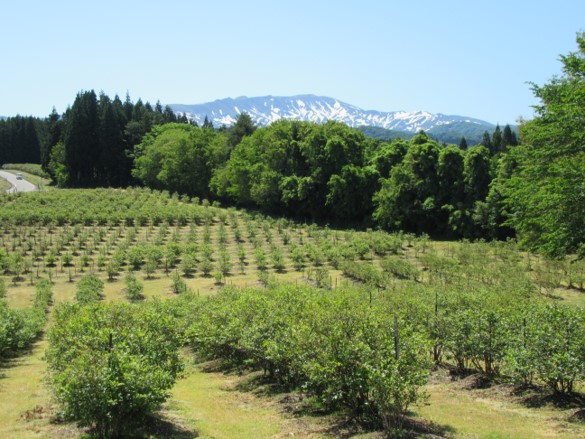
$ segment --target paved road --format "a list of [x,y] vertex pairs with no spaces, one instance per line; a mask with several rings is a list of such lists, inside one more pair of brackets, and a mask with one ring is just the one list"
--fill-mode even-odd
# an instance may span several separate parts
[[0,170],[0,177],[8,181],[12,185],[11,189],[7,190],[7,192],[26,192],[33,191],[37,190],[37,187],[31,183],[25,180],[17,180],[15,174],[8,172]]

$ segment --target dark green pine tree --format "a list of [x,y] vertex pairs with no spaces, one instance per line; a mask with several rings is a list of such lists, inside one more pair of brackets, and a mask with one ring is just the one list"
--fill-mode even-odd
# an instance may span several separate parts
[[166,105],[163,112],[164,122],[165,123],[177,122],[177,117],[173,111],[170,106]]
[[460,141],[459,144],[459,148],[464,151],[468,149],[468,145],[466,140],[464,136],[462,136]]
[[251,117],[246,113],[244,112],[239,115],[237,120],[235,124],[229,129],[228,140],[229,144],[232,149],[236,147],[241,141],[245,136],[249,136],[255,131],[256,127]]
[[125,115],[127,121],[131,121],[133,116],[134,106],[131,100],[129,93],[127,91],[125,98],[125,103],[124,101],[123,107]]
[[213,129],[213,123],[209,120],[207,115],[206,115],[203,122],[202,127],[204,129]]
[[502,135],[502,147],[504,150],[509,146],[517,146],[517,140],[516,135],[512,130],[509,124],[507,124],[504,128]]
[[24,136],[23,141],[24,149],[22,152],[22,159],[21,163],[40,163],[40,143],[37,132],[35,121],[34,117],[27,117],[24,121]]
[[107,186],[118,186],[126,179],[124,175],[126,166],[125,143],[123,135],[121,123],[112,103],[106,95],[101,94],[99,104],[99,150],[100,148],[99,164],[97,167],[98,174],[94,183]]
[[0,165],[6,163],[6,150],[8,146],[8,131],[7,122],[3,120],[0,120]]
[[490,151],[492,151],[492,146],[491,137],[487,130],[485,131],[484,131],[482,140],[481,145],[485,147]]
[[16,120],[19,116],[15,118],[10,118],[4,121],[0,121],[0,161],[2,164],[7,163],[14,162],[13,157],[15,152],[16,126]]
[[47,129],[41,147],[40,156],[42,168],[47,172],[51,153],[53,147],[61,140],[63,127],[63,122],[61,117],[57,112],[54,106],[51,113],[47,119]]
[[159,125],[164,123],[164,119],[163,108],[160,102],[160,100],[158,100],[155,105],[153,119],[155,125]]
[[492,155],[494,155],[504,150],[504,145],[502,145],[502,133],[499,124],[497,124],[495,129],[492,135],[492,147],[490,151]]
[[99,160],[99,123],[97,98],[95,92],[93,91],[79,93],[67,115],[64,137],[65,153],[65,164],[69,177],[68,181],[71,186],[80,187],[93,185],[96,177],[96,166]]
[[140,97],[135,104],[134,104],[132,113],[132,117],[131,119],[135,121],[141,121],[143,117],[144,110],[145,110],[143,101],[142,101]]

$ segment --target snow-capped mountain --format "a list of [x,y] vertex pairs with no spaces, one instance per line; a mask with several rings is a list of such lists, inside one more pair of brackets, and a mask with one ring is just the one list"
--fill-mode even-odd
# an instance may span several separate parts
[[369,126],[379,127],[387,129],[414,133],[421,130],[428,131],[439,126],[457,123],[476,125],[482,129],[491,129],[494,125],[481,120],[467,117],[441,114],[433,114],[424,111],[412,112],[395,111],[391,112],[383,112],[371,110],[365,110],[329,97],[310,95],[298,95],[289,97],[278,97],[274,96],[226,98],[207,103],[194,105],[174,104],[169,105],[176,113],[184,114],[190,119],[195,120],[200,126],[206,116],[216,127],[233,124],[242,112],[248,113],[255,123],[260,126],[267,125],[279,119],[290,119],[308,121],[320,123],[330,120],[341,121],[352,127]]

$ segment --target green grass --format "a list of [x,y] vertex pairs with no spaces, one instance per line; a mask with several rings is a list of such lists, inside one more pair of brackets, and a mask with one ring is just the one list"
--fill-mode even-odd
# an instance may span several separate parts
[[250,394],[244,394],[234,389],[238,380],[238,376],[231,376],[218,373],[207,373],[203,372],[200,365],[189,365],[183,378],[174,387],[169,405],[172,413],[177,414],[183,419],[189,419],[191,424],[202,437],[254,439],[259,438],[269,438],[281,432],[280,425],[283,420],[281,415],[271,407],[265,405]]
[[551,407],[529,408],[516,401],[511,397],[499,397],[488,392],[465,390],[458,388],[456,383],[427,384],[426,390],[429,395],[428,405],[423,406],[415,409],[416,417],[447,427],[456,438],[475,439],[523,439],[556,438],[585,438],[585,425],[568,422],[568,418],[574,410],[568,409],[564,410]]
[[5,192],[10,189],[11,189],[12,186],[8,181],[1,178],[0,179],[0,192]]
[[555,288],[553,301],[557,300],[562,302],[568,304],[576,306],[585,307],[585,291],[581,291],[576,289],[560,288],[556,289]]

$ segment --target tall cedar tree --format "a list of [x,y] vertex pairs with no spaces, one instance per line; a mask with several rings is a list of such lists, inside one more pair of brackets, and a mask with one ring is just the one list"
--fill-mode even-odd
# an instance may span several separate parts
[[66,168],[69,174],[69,182],[72,186],[81,187],[94,186],[96,182],[100,146],[99,135],[98,102],[94,90],[86,92],[82,92],[78,94],[73,105],[68,113],[64,139]]
[[[148,103],[144,103],[140,98],[134,105],[127,94],[124,104],[117,95],[113,101],[103,93],[98,98],[93,90],[79,93],[72,107],[68,110],[63,119],[63,136],[64,154],[49,154],[49,161],[52,157],[57,162],[48,168],[63,169],[64,176],[58,179],[61,183],[74,187],[103,186],[125,186],[132,183],[131,171],[134,148],[151,129],[154,124],[162,124],[176,121],[176,117],[168,106],[164,108],[158,103],[155,109]],[[51,150],[58,142],[56,134],[50,142],[57,142],[50,146]]]
[[507,147],[512,146],[512,147],[517,146],[517,140],[516,135],[512,130],[509,124],[507,124],[504,128],[503,132],[502,133],[502,146],[505,151]]
[[502,133],[499,124],[497,124],[495,129],[492,135],[491,147],[490,151],[492,155],[498,154],[498,153],[503,151],[505,146],[505,145],[502,144]]
[[247,136],[252,135],[257,128],[251,118],[248,114],[244,112],[239,115],[237,119],[235,124],[229,129],[228,139],[229,143],[231,149],[235,148],[241,141],[243,137]]
[[58,142],[62,140],[63,120],[54,107],[53,108],[51,113],[47,119],[47,131],[41,146],[40,156],[42,168],[47,172],[52,149]]
[[492,151],[492,143],[491,138],[488,132],[489,131],[484,131],[482,140],[481,145],[485,147],[490,151]]
[[40,163],[40,135],[44,128],[42,120],[31,117],[16,116],[0,122],[0,163]]
[[466,140],[465,137],[462,137],[459,143],[459,148],[464,151],[468,149],[468,145]]

